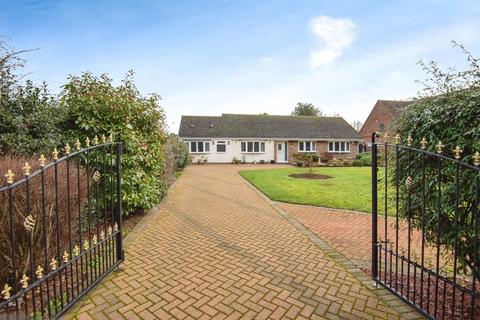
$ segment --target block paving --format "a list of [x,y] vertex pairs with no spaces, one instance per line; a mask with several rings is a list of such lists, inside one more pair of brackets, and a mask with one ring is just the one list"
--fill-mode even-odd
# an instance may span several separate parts
[[[365,269],[371,269],[371,215],[363,213],[303,205],[284,203],[277,203],[281,208],[292,214],[295,218],[325,241],[360,268]],[[397,237],[396,220],[394,216],[388,216],[386,227],[387,233],[385,238],[385,217],[379,214],[378,221],[378,238],[380,242],[386,239],[390,242],[393,249],[395,249],[395,242]],[[398,247],[399,253],[403,252],[406,254],[408,246],[408,227],[405,221],[399,220],[398,237]],[[421,233],[417,230],[412,230],[411,235],[411,260],[416,259],[420,264],[421,248]],[[425,244],[425,261],[433,265],[436,258],[436,247]],[[441,257],[440,264],[447,263],[451,263]],[[443,246],[441,252],[445,252]]]
[[301,229],[294,220],[288,218],[244,181],[236,172],[240,169],[262,168],[262,165],[195,165],[188,167],[179,180],[172,186],[167,197],[157,209],[144,218],[126,240],[126,259],[118,271],[110,275],[80,301],[65,317],[80,319],[394,319],[418,317],[411,309],[383,289],[374,289],[356,276],[354,271],[337,262],[319,246],[321,240]]

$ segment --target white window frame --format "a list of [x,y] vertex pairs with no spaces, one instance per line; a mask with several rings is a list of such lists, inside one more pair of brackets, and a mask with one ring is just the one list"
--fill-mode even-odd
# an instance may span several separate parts
[[254,154],[259,154],[266,153],[266,146],[264,141],[241,141],[241,153]]
[[[199,154],[210,153],[210,145],[211,145],[210,141],[190,141],[189,144],[189,152],[193,154]],[[198,147],[200,143],[202,146],[203,151],[198,151],[199,149]],[[196,151],[192,151],[192,144],[195,144],[195,147]]]
[[[223,154],[227,152],[227,145],[226,141],[216,141],[215,152],[218,153]],[[219,145],[223,145],[225,147],[225,151],[218,151],[218,147]]]
[[351,151],[350,146],[350,142],[344,141],[329,141],[328,144],[328,152],[331,153],[350,153]]
[[[303,141],[298,141],[298,152],[312,153],[316,152],[316,141],[309,140],[305,140]],[[306,150],[306,144],[309,143],[310,145],[310,150]]]

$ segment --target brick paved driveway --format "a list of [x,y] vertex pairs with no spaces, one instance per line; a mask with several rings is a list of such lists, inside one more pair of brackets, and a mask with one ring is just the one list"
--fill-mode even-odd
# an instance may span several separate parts
[[[279,203],[280,207],[290,213],[304,225],[333,247],[360,268],[367,269],[371,269],[371,215],[367,214],[340,210],[303,205],[284,203]],[[413,230],[411,234],[411,260],[416,259],[420,264],[421,246],[421,232]],[[408,230],[406,222],[400,220],[398,232],[398,240],[399,253],[407,251],[408,245]],[[396,231],[395,224],[395,217],[388,217],[387,222],[387,239],[392,243],[392,247],[395,248]],[[425,247],[425,260],[429,263],[434,263],[436,255],[436,247],[427,245]],[[384,227],[385,220],[382,216],[378,216],[378,222],[379,226],[378,231],[378,240],[385,241]],[[441,266],[444,259],[441,258]]]
[[66,316],[81,319],[222,319],[226,318],[265,319],[326,319],[396,319],[404,316],[413,317],[408,308],[392,296],[379,289],[373,291],[349,271],[335,261],[321,249],[314,239],[299,228],[300,224],[280,214],[278,210],[251,188],[236,172],[239,168],[246,169],[247,165],[196,165],[189,167],[172,189],[158,210],[139,225],[136,231],[137,235],[126,247],[126,260],[122,265],[120,271],[109,276]]

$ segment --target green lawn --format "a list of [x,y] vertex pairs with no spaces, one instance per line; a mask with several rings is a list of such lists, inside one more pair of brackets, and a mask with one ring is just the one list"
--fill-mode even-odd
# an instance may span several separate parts
[[292,203],[304,204],[366,212],[371,212],[371,167],[329,167],[327,168],[315,168],[314,172],[320,174],[331,176],[331,179],[319,180],[300,179],[288,177],[289,174],[307,172],[306,168],[290,168],[240,171],[240,175],[246,179],[273,200]]

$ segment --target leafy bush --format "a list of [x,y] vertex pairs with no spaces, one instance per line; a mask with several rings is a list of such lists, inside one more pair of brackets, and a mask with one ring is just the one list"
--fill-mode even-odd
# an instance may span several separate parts
[[317,164],[320,160],[319,156],[315,153],[295,153],[292,155],[294,159],[298,166],[305,167],[303,166],[308,167],[310,172],[314,171],[313,170],[313,166]]
[[[402,198],[400,202],[403,206],[400,213],[406,217],[410,217],[414,226],[418,228],[422,227],[422,208],[425,207],[425,235],[428,242],[435,244],[438,240],[443,247],[452,250],[457,242],[458,267],[460,271],[473,270],[473,262],[475,255],[474,247],[475,242],[474,237],[475,231],[473,226],[475,207],[475,175],[472,170],[460,170],[459,180],[460,196],[457,203],[455,188],[455,165],[450,161],[442,160],[441,189],[441,197],[438,197],[438,167],[437,157],[425,156],[425,184],[422,175],[423,157],[413,153],[410,157],[410,174],[408,170],[409,152],[399,152],[399,169],[396,173],[393,167],[390,174],[393,178],[398,173]],[[426,85],[426,95],[415,100],[400,116],[395,125],[395,130],[404,139],[410,134],[415,147],[419,148],[421,139],[425,137],[428,142],[427,150],[436,153],[435,145],[440,141],[445,145],[444,155],[454,157],[454,147],[459,145],[463,151],[461,160],[471,164],[474,152],[480,150],[480,86],[480,66],[477,61],[465,50],[471,69],[464,71],[443,71],[434,63],[423,65],[430,77]],[[413,181],[409,190],[404,182],[409,175]],[[405,202],[410,194],[411,210],[407,210]],[[423,201],[422,191],[425,187],[425,201]],[[456,229],[457,222],[462,226]],[[437,209],[439,205],[441,209],[439,213]],[[479,269],[476,274],[480,277]]]
[[177,134],[170,134],[165,144],[171,146],[170,150],[173,156],[176,171],[183,169],[188,165],[189,161],[189,152],[187,144],[180,139]]
[[21,82],[18,73],[24,65],[24,61],[21,56],[27,50],[15,51],[6,44],[0,40],[0,115],[0,154],[11,152],[27,154],[50,151],[61,144],[64,138],[60,125],[63,117],[54,98],[48,91],[46,84],[36,86],[31,81]]
[[61,95],[61,106],[66,116],[64,127],[72,141],[77,138],[83,141],[85,137],[113,133],[116,138],[122,141],[123,145],[122,172],[122,191],[124,211],[126,215],[139,209],[149,209],[158,203],[166,191],[167,185],[162,178],[165,157],[163,145],[166,139],[164,113],[159,104],[160,97],[154,94],[148,97],[140,95],[133,81],[133,72],[129,72],[119,86],[114,86],[112,80],[105,74],[97,77],[89,73],[83,73],[80,77],[73,76],[69,78],[69,82],[63,86],[63,91]]
[[352,162],[352,165],[355,166],[371,166],[371,153],[361,153],[356,156],[356,160]]
[[174,134],[170,134],[168,137],[164,146],[165,160],[165,167],[163,171],[162,178],[168,186],[173,183],[176,177],[177,172],[180,171],[188,165],[189,161],[189,154],[188,149],[186,145],[178,136]]

